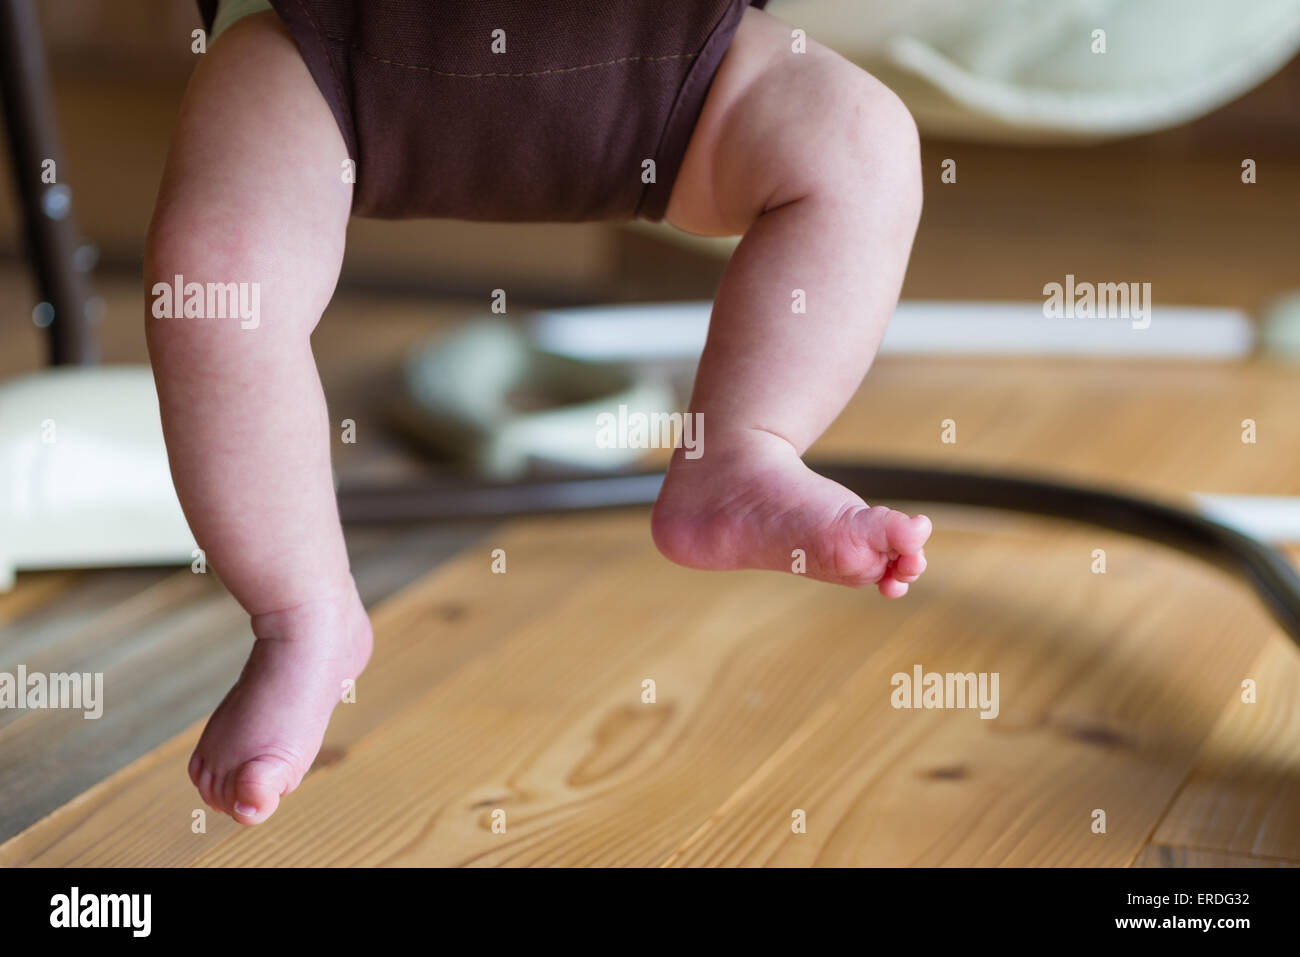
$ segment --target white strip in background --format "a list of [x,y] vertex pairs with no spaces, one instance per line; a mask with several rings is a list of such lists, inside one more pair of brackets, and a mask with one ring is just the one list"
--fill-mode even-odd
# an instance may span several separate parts
[[[942,302],[917,300],[899,303],[881,347],[881,354],[926,355],[1124,357],[1214,360],[1235,360],[1247,356],[1255,346],[1254,326],[1244,312],[1235,309],[1154,305],[1147,329],[1135,329],[1128,318],[1045,318],[1042,303]],[[528,328],[535,344],[543,350],[590,361],[630,362],[696,359],[704,346],[711,306],[707,301],[603,306],[538,312],[529,317]]]

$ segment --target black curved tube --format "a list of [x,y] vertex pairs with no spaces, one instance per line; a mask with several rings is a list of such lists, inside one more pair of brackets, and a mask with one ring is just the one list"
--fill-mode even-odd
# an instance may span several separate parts
[[[1155,541],[1211,563],[1246,580],[1284,631],[1300,646],[1300,576],[1280,553],[1255,539],[1188,510],[1113,491],[1076,486],[1045,479],[899,465],[832,463],[809,463],[813,469],[855,491],[868,501],[896,500],[1003,509],[1090,524]],[[494,518],[652,504],[663,480],[662,473],[633,474],[494,485],[457,483],[389,488],[343,488],[339,494],[340,515],[345,522],[370,522]]]

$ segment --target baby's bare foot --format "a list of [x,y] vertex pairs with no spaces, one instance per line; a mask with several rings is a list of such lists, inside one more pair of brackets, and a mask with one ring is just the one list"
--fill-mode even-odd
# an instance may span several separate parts
[[252,626],[257,639],[240,677],[209,720],[189,764],[189,775],[206,803],[244,824],[260,824],[275,811],[282,796],[296,788],[316,757],[333,709],[342,700],[346,682],[356,679],[368,661],[373,640],[367,615],[351,583],[338,597],[307,602],[285,610],[253,617]]
[[807,469],[790,444],[770,433],[755,430],[718,449],[717,442],[695,461],[676,455],[654,509],[651,526],[656,544],[667,558],[687,567],[719,570],[753,568],[800,572],[824,581],[853,586],[875,584],[884,597],[901,597],[927,567],[922,548],[931,533],[931,522],[924,516],[911,517],[883,506],[869,507],[854,492]]

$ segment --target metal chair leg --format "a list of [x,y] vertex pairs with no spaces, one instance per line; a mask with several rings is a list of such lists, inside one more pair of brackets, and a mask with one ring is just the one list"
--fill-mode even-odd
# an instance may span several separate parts
[[[33,0],[0,0],[0,93],[3,102],[4,124],[24,221],[27,246],[43,305],[34,314],[34,320],[47,327],[51,363],[58,364],[94,365],[99,356],[92,316],[87,312],[91,302],[89,272],[93,263],[85,251],[72,213],[70,189],[62,182],[63,162],[42,40]],[[51,168],[52,160],[55,182],[45,182]]]

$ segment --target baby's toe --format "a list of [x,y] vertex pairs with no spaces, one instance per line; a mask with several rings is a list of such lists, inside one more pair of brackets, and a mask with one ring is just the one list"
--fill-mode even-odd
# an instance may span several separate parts
[[891,576],[901,583],[910,583],[916,581],[925,570],[928,564],[922,552],[901,555],[894,564],[891,570]]
[[913,517],[898,511],[891,511],[884,525],[888,543],[888,548],[902,556],[911,556],[919,553],[932,532],[932,526],[928,517],[921,515]]
[[288,792],[296,782],[296,776],[288,765],[280,759],[268,757],[259,757],[244,763],[234,775],[230,811],[237,822],[250,825],[260,823],[270,817],[278,806],[281,795]]
[[906,595],[908,588],[908,584],[900,581],[888,574],[877,583],[877,587],[881,595],[887,598],[898,598]]
[[208,806],[216,810],[221,810],[214,791],[215,776],[211,767],[206,762],[202,762],[196,785],[201,797]]

